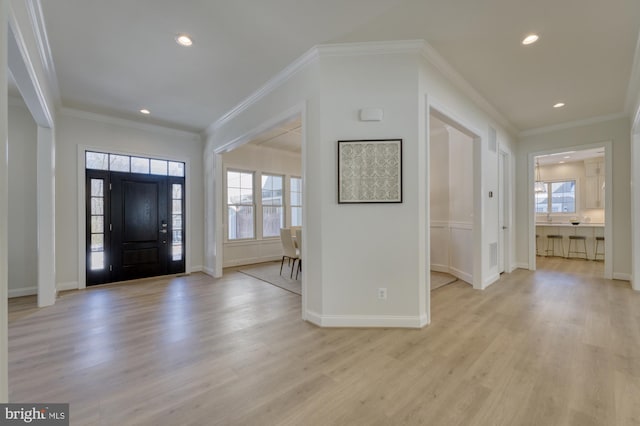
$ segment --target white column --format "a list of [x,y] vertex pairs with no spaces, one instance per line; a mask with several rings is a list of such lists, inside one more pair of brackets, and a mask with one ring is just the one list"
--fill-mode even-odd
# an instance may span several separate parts
[[7,114],[8,110],[7,99],[7,0],[0,0],[0,81],[2,85],[0,97],[0,403],[8,402],[8,300],[7,249],[8,183],[8,151]]
[[214,154],[213,161],[213,181],[214,185],[213,196],[213,205],[214,209],[213,222],[215,227],[214,236],[215,251],[214,264],[214,277],[219,278],[223,276],[223,246],[225,227],[224,229],[223,196],[223,167],[221,154]]
[[54,130],[38,126],[37,137],[37,212],[38,266],[38,307],[54,305],[56,296],[55,249],[55,145]]
[[631,134],[631,196],[632,246],[632,286],[635,291],[640,291],[640,133]]

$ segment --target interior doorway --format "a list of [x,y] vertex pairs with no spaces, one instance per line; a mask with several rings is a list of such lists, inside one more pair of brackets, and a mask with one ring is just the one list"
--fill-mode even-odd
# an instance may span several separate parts
[[[224,227],[223,267],[241,267],[248,271],[247,265],[260,264],[265,267],[271,262],[282,259],[281,229],[292,229],[295,236],[295,230],[303,227],[302,205],[304,196],[302,177],[302,124],[300,115],[296,115],[252,137],[243,144],[221,154],[222,166],[223,223]],[[278,283],[283,287],[295,286],[296,271],[287,271],[282,274],[267,274],[273,281],[281,276],[292,282]],[[300,288],[300,279],[296,285]],[[254,275],[260,272],[252,271]],[[300,289],[293,291],[300,293]]]
[[474,139],[457,124],[446,117],[432,110],[429,119],[430,142],[429,147],[429,169],[430,187],[429,191],[430,207],[430,255],[431,291],[459,280],[473,286],[474,272],[474,162]]
[[507,266],[511,264],[510,241],[510,203],[511,187],[510,158],[509,153],[503,150],[499,150],[498,153],[498,239],[498,271],[501,275],[504,271],[511,272],[511,269]]
[[559,269],[566,268],[580,274],[612,278],[610,259],[611,243],[610,221],[611,213],[611,173],[608,155],[611,143],[605,143],[538,153],[530,155],[533,172],[530,182],[531,192],[531,229],[536,233],[531,237],[535,245],[532,250],[534,269]]

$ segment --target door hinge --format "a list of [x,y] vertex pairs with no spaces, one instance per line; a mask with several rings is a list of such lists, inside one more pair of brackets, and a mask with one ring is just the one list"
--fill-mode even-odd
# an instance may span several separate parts
[[112,225],[110,222],[109,227],[109,231],[112,231]]
[[109,188],[110,192],[112,189],[112,185],[113,184],[109,183]]
[[109,271],[112,271],[113,269],[112,265],[109,265]]

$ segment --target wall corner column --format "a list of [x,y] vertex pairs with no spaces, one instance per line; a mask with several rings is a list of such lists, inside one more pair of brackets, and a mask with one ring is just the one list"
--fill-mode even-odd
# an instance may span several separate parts
[[632,247],[632,272],[631,282],[633,290],[640,291],[640,129],[632,129],[631,140],[631,209]]
[[38,286],[38,306],[43,307],[55,304],[56,292],[55,246],[55,138],[53,129],[38,126],[37,135],[37,216]]
[[8,275],[7,271],[8,261],[7,246],[8,216],[8,127],[7,80],[8,6],[7,0],[0,0],[0,79],[3,83],[0,96],[0,403],[8,403]]

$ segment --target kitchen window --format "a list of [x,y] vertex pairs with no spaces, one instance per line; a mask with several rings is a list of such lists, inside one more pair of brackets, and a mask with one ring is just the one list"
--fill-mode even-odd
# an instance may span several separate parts
[[535,193],[535,213],[576,213],[576,180],[563,180],[565,181],[543,182],[547,192]]

